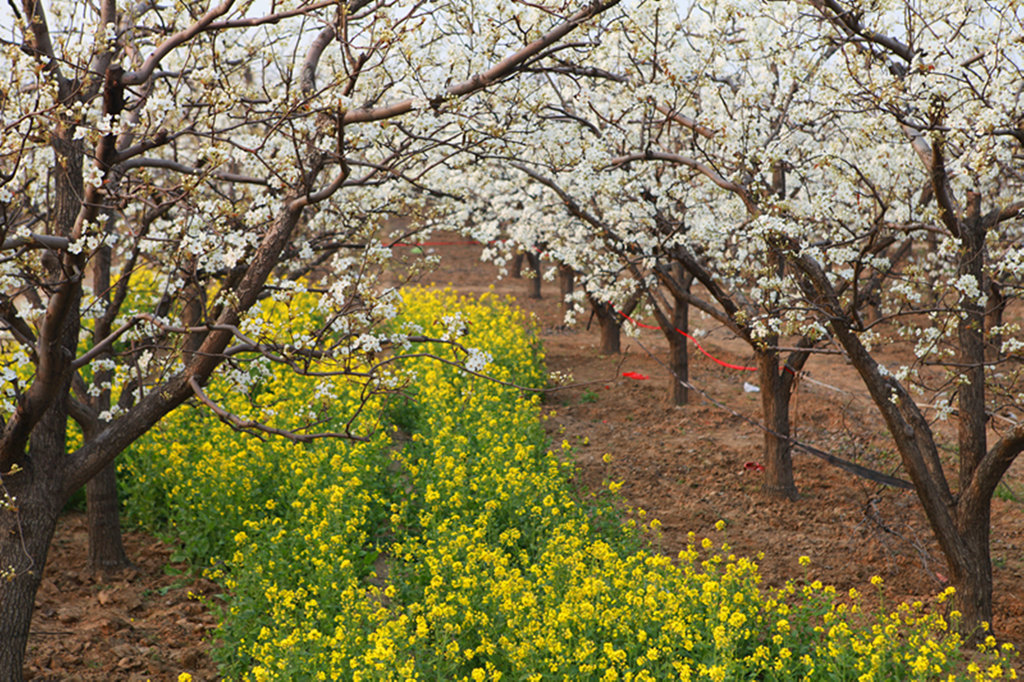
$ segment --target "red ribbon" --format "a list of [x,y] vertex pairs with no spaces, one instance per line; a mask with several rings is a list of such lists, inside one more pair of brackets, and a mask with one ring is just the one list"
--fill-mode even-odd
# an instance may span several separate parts
[[[727,368],[745,371],[757,371],[757,367],[741,366],[726,362],[715,357],[705,350],[695,338],[688,333],[674,327],[675,331],[687,338],[694,343],[700,352],[716,363]],[[626,314],[619,311],[619,314],[634,324],[642,328],[653,330],[660,330],[660,327],[652,326],[641,323],[634,320]]]

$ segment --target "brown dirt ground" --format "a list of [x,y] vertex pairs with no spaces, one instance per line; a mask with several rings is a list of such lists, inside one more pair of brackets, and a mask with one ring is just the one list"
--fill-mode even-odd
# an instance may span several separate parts
[[214,597],[220,590],[214,583],[187,574],[185,565],[171,562],[171,548],[146,533],[132,531],[125,533],[125,548],[134,567],[116,576],[94,575],[88,568],[86,521],[82,511],[65,514],[59,522],[36,601],[24,672],[27,679],[75,682],[177,680],[180,673],[189,671],[197,681],[217,679],[216,668],[209,656],[208,636],[216,624],[215,616],[196,597]]
[[[440,268],[423,279],[471,293],[493,290],[511,294],[538,320],[550,370],[572,373],[573,384],[546,397],[547,424],[554,440],[567,439],[574,447],[581,485],[594,489],[611,480],[622,481],[625,502],[662,521],[661,549],[672,556],[685,546],[688,532],[707,535],[720,518],[728,525],[723,535],[736,553],[751,556],[764,552],[760,567],[766,584],[779,584],[790,578],[816,578],[844,592],[852,587],[871,595],[870,577],[883,577],[885,602],[929,598],[944,587],[944,563],[912,493],[882,487],[799,452],[793,457],[800,498],[794,502],[770,498],[760,491],[760,475],[749,466],[758,463],[762,434],[754,424],[760,410],[758,396],[743,389],[754,375],[720,367],[694,352],[691,356],[691,382],[724,407],[696,394],[687,406],[671,407],[666,399],[670,376],[664,364],[668,345],[658,331],[642,331],[637,338],[624,337],[622,356],[601,356],[595,323],[588,331],[585,320],[568,330],[563,325],[556,284],[545,282],[541,301],[525,298],[526,281],[496,277],[497,269],[479,261],[480,246],[445,242],[429,249],[443,256]],[[217,679],[207,651],[215,617],[191,595],[215,595],[217,586],[180,572],[185,567],[169,563],[171,549],[144,533],[126,533],[127,551],[137,567],[113,579],[94,576],[87,570],[84,515],[67,514],[59,524],[36,605],[25,676],[39,680],[176,680],[179,673],[190,672],[195,680]],[[793,412],[797,437],[834,454],[898,476],[898,461],[884,427],[854,375],[836,356],[815,355],[807,365],[809,380],[801,383]],[[1024,503],[1001,496],[993,504],[992,548],[996,598],[995,630],[1000,637],[1024,647],[1024,557],[1021,553]],[[709,330],[701,344],[722,359],[749,365],[745,345],[701,315],[692,315],[692,326]],[[1018,463],[1009,471],[1006,491],[1024,501],[1024,464]],[[622,377],[624,371],[649,376],[645,381]],[[809,570],[797,565],[802,554],[812,559]],[[437,239],[458,243],[458,236]]]

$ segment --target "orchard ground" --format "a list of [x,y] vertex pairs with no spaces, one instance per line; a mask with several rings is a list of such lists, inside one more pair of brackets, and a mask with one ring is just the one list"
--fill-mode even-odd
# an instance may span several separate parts
[[[662,550],[672,556],[685,545],[687,532],[708,533],[718,519],[727,522],[726,538],[737,554],[765,554],[760,563],[764,580],[771,585],[804,575],[834,585],[842,593],[854,587],[868,596],[876,593],[869,580],[877,574],[885,580],[880,598],[888,604],[929,598],[943,589],[945,567],[913,493],[880,486],[797,451],[793,458],[800,498],[794,502],[769,498],[760,491],[759,460],[763,433],[754,424],[761,406],[757,394],[743,387],[755,374],[720,367],[691,347],[691,382],[724,407],[692,392],[690,406],[668,406],[667,344],[660,332],[643,330],[637,338],[623,337],[623,356],[600,355],[596,319],[588,331],[586,314],[575,327],[565,328],[555,282],[544,282],[542,300],[527,299],[525,280],[497,278],[497,269],[479,261],[480,248],[449,235],[430,248],[443,257],[439,268],[423,278],[474,295],[491,289],[516,296],[520,305],[537,317],[550,371],[572,374],[572,384],[546,396],[546,424],[554,442],[570,441],[582,486],[596,489],[611,480],[621,481],[625,503],[663,522]],[[44,680],[172,680],[185,670],[198,681],[217,678],[204,641],[216,620],[194,595],[216,595],[217,585],[182,573],[185,567],[171,562],[173,549],[140,532],[127,532],[127,550],[137,567],[116,578],[95,577],[87,571],[84,514],[67,513],[59,525],[38,599],[26,665],[26,677]],[[855,376],[835,355],[814,355],[794,403],[795,437],[823,450],[880,471],[899,474],[897,456],[883,425]],[[1016,463],[993,503],[992,547],[996,602],[995,630],[999,638],[1024,647],[1024,560],[1021,531],[1024,527],[1024,463]],[[700,342],[712,353],[735,364],[750,364],[746,346],[711,320],[691,312],[692,326],[709,332]],[[804,554],[812,560],[808,569],[797,562]],[[633,372],[648,379],[626,378],[623,372]]]

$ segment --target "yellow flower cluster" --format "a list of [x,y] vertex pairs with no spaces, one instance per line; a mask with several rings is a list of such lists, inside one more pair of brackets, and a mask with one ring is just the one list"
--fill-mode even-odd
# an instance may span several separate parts
[[[491,296],[470,302],[450,292],[407,291],[399,323],[430,337],[442,337],[457,314],[465,326],[460,348],[441,342],[410,347],[398,361],[406,387],[401,397],[374,405],[404,437],[351,444],[333,442],[302,446],[276,441],[254,441],[192,416],[156,441],[145,462],[163,449],[167,464],[156,474],[167,496],[166,511],[180,527],[188,513],[206,518],[210,556],[224,566],[215,572],[232,594],[219,632],[224,675],[243,679],[460,680],[862,680],[1015,678],[1008,651],[990,646],[983,664],[962,662],[959,638],[944,618],[915,603],[878,616],[861,613],[856,596],[844,601],[820,582],[791,582],[779,589],[763,588],[755,561],[731,555],[725,543],[692,535],[686,549],[673,559],[645,549],[645,537],[655,526],[626,521],[604,502],[579,493],[570,482],[571,466],[546,447],[537,394],[523,388],[543,385],[542,351],[514,308]],[[262,387],[280,401],[290,395],[297,406],[309,400],[309,387],[282,374]],[[494,382],[471,376],[457,366],[475,348],[491,359],[483,370]],[[338,385],[339,414],[355,405],[359,395]]]

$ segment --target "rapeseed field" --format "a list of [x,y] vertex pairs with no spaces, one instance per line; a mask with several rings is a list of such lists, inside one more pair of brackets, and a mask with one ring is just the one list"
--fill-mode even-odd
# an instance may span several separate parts
[[[393,328],[439,339],[461,324],[460,347],[442,341],[396,346],[386,392],[345,378],[299,377],[286,366],[262,364],[209,390],[225,406],[285,429],[305,429],[314,415],[333,429],[342,425],[367,440],[325,439],[303,444],[236,433],[198,406],[184,406],[136,446],[121,464],[129,514],[142,524],[171,531],[189,557],[224,587],[226,599],[215,645],[223,673],[230,679],[257,680],[879,680],[1016,679],[1014,651],[988,638],[979,653],[965,657],[956,630],[957,614],[944,608],[950,589],[928,604],[902,604],[890,613],[864,613],[858,593],[840,594],[808,575],[776,589],[762,585],[756,559],[733,555],[721,524],[710,538],[692,535],[686,550],[670,558],[651,549],[658,523],[625,514],[612,491],[596,496],[576,490],[566,444],[550,448],[542,428],[539,389],[545,385],[543,354],[535,333],[514,306],[489,294],[472,301],[448,291],[409,290]],[[268,301],[260,314],[288,330],[316,307]],[[483,379],[459,367],[468,357],[484,358]]]

